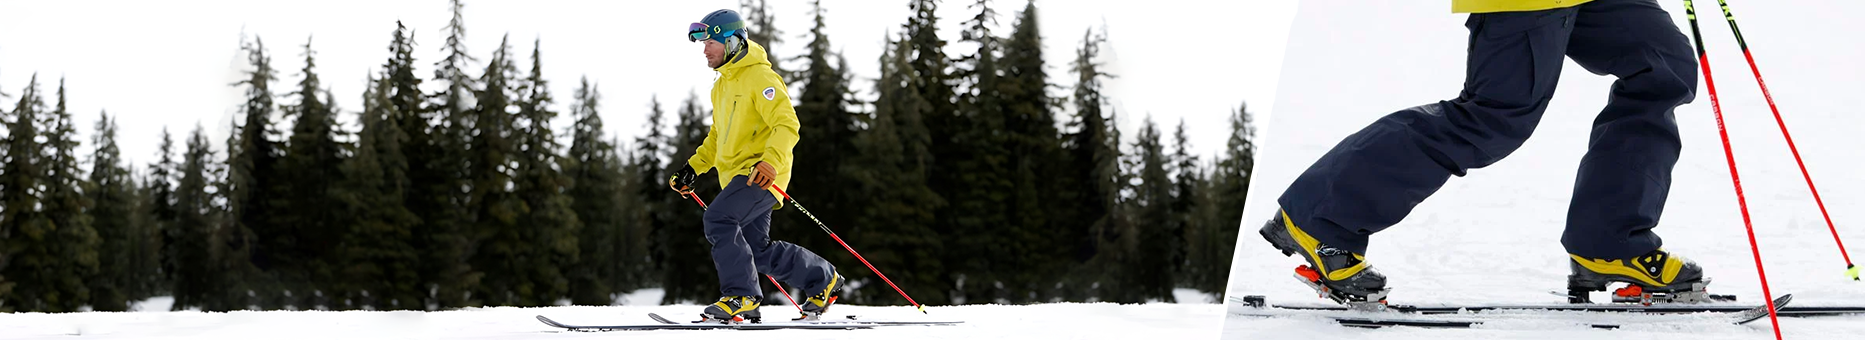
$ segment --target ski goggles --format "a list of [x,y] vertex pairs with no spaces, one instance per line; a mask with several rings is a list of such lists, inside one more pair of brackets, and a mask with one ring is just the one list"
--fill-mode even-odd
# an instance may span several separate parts
[[716,37],[730,36],[738,30],[743,28],[743,21],[718,26],[714,26],[703,23],[693,23],[689,25],[689,42],[694,42],[709,39]]

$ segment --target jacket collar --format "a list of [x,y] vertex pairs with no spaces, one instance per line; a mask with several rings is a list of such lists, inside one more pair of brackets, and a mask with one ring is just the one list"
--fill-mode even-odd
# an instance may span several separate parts
[[767,68],[771,65],[766,52],[760,44],[746,39],[744,40],[746,44],[745,51],[714,70],[721,73],[722,78],[734,78],[749,68],[761,66]]

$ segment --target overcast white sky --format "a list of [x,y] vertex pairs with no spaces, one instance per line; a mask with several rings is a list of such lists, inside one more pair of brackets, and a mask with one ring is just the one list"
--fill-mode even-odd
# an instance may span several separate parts
[[[69,106],[82,124],[86,141],[100,109],[119,117],[122,155],[139,166],[153,160],[162,127],[181,138],[197,124],[205,125],[214,143],[221,143],[242,99],[242,89],[230,86],[247,67],[238,45],[243,35],[263,37],[280,73],[274,92],[290,91],[301,76],[303,44],[311,38],[321,80],[333,92],[347,122],[361,109],[364,82],[389,56],[386,49],[397,19],[413,30],[420,76],[430,79],[444,39],[441,30],[450,17],[445,0],[399,1],[378,0],[268,1],[169,0],[165,1],[0,1],[0,91],[17,96],[35,71],[45,92],[53,92],[60,77],[66,78]],[[1164,126],[1186,120],[1196,153],[1210,155],[1220,149],[1229,130],[1222,117],[1246,100],[1259,115],[1270,107],[1288,28],[1295,9],[1295,1],[1055,1],[1038,3],[1051,81],[1063,95],[1074,81],[1066,68],[1086,28],[1106,26],[1110,40],[1101,58],[1118,77],[1107,85],[1128,137],[1148,112]],[[526,64],[533,39],[542,39],[544,71],[560,107],[569,105],[580,76],[599,84],[608,131],[627,140],[643,131],[649,97],[657,95],[670,112],[690,93],[705,94],[716,74],[704,66],[699,46],[684,39],[685,26],[717,8],[738,8],[737,0],[628,1],[468,1],[464,10],[468,52],[481,60],[468,73],[477,76],[505,33]],[[883,40],[911,15],[904,1],[823,0],[830,40],[847,57],[863,96],[870,96],[867,79],[875,77]],[[800,55],[811,23],[808,1],[772,1],[771,6],[785,41],[775,48],[780,58]],[[969,1],[948,1],[939,8],[942,38],[956,42],[960,23],[976,14]],[[1005,37],[1026,1],[992,1],[1001,18],[995,32]],[[948,54],[968,53],[968,47],[948,46]]]

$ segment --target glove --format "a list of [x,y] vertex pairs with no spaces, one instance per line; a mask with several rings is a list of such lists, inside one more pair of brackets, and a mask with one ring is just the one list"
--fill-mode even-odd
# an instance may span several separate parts
[[754,170],[747,182],[747,185],[756,186],[764,189],[768,189],[773,184],[776,177],[776,171],[773,166],[765,162],[761,161],[754,165]]
[[681,169],[674,171],[669,181],[670,188],[683,195],[693,194],[693,185],[698,179],[698,175],[690,165],[682,165]]

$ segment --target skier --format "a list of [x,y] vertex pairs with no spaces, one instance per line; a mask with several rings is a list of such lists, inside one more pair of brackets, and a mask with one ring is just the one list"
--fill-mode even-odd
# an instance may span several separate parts
[[694,182],[701,171],[719,170],[722,190],[704,214],[704,233],[712,246],[711,255],[718,273],[723,297],[701,313],[708,321],[732,323],[759,322],[762,297],[757,276],[762,273],[810,293],[801,307],[803,319],[817,319],[835,300],[844,280],[829,262],[799,245],[769,239],[770,212],[783,206],[772,186],[788,186],[793,148],[799,139],[799,124],[782,79],[772,71],[765,50],[758,43],[748,40],[739,14],[731,10],[717,10],[689,26],[688,41],[702,41],[708,66],[720,73],[711,90],[712,125],[703,144],[671,177],[668,185],[682,195],[692,195]]
[[1277,201],[1281,209],[1258,232],[1284,255],[1300,254],[1309,267],[1296,269],[1312,286],[1333,300],[1352,305],[1381,304],[1387,294],[1386,279],[1364,260],[1369,236],[1397,223],[1452,176],[1495,163],[1519,147],[1529,137],[1552,98],[1565,56],[1594,74],[1617,76],[1606,105],[1595,119],[1588,151],[1580,162],[1562,241],[1570,259],[1569,293],[1573,302],[1586,302],[1587,295],[1617,281],[1631,284],[1614,294],[1633,294],[1649,303],[1655,297],[1677,302],[1705,299],[1703,270],[1693,262],[1662,249],[1660,237],[1652,231],[1658,222],[1681,146],[1673,109],[1694,99],[1697,82],[1696,58],[1688,41],[1655,0],[1452,0],[1453,13],[1470,13],[1466,79],[1459,97],[1392,112],[1343,140],[1295,179]]

